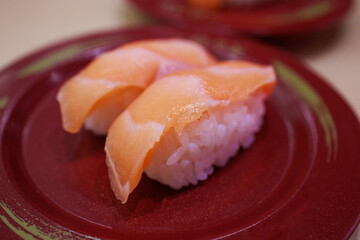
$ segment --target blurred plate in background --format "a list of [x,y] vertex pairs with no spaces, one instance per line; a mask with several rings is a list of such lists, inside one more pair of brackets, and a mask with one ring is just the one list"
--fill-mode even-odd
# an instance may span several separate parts
[[145,12],[155,17],[160,19],[166,24],[173,25],[177,27],[191,29],[198,32],[217,33],[229,35],[238,35],[239,33],[256,35],[261,36],[270,36],[289,35],[306,33],[328,28],[341,21],[351,7],[352,0],[281,0],[251,8],[242,9],[238,7],[234,8],[227,8],[216,11],[209,11],[193,7],[188,4],[186,0],[130,0]]

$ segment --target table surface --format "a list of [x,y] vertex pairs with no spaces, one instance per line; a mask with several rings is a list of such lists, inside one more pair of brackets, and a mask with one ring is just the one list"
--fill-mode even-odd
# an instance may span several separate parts
[[[135,7],[124,0],[79,0],[75,1],[71,0],[54,1],[44,0],[33,0],[29,1],[15,0],[0,0],[0,69],[11,63],[24,55],[48,45],[69,38],[97,31],[137,25],[147,23],[149,19],[143,16]],[[360,114],[360,78],[360,5],[356,4],[344,21],[339,27],[321,36],[322,40],[314,40],[314,44],[306,40],[305,52],[302,48],[302,43],[286,44],[285,48],[301,59],[312,69],[327,80],[347,101],[359,118]],[[351,240],[360,240],[360,225],[353,235]],[[279,41],[275,41],[278,46]]]

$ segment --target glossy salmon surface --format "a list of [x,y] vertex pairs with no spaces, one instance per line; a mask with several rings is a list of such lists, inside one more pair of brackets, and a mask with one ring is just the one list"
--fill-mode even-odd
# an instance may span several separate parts
[[66,82],[61,88],[56,98],[60,104],[62,116],[63,128],[70,133],[75,133],[79,131],[84,122],[87,128],[98,134],[102,135],[107,133],[108,128],[112,122],[144,89],[154,81],[166,74],[179,70],[207,66],[215,63],[217,61],[202,46],[192,41],[180,39],[161,39],[157,40],[144,40],[127,44],[109,52],[100,55],[81,71]]
[[168,75],[154,83],[141,94],[114,122],[109,130],[105,148],[107,155],[107,164],[112,188],[117,198],[125,204],[129,195],[138,184],[143,172],[151,162],[153,152],[162,138],[170,129],[174,129],[179,136],[186,125],[199,119],[203,113],[212,111],[217,108],[225,107],[232,103],[246,100],[250,95],[260,92],[270,95],[276,82],[276,76],[272,67],[260,65],[245,61],[227,61],[222,63],[205,68],[179,71]]

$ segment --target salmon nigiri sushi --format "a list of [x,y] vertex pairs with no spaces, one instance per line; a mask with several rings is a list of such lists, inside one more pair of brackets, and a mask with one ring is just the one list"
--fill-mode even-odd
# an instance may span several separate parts
[[110,128],[106,141],[105,148],[111,186],[117,198],[125,204],[129,195],[138,184],[144,171],[147,176],[173,188],[178,189],[191,184],[195,185],[213,173],[215,166],[224,167],[229,159],[236,154],[240,147],[248,148],[254,142],[254,134],[260,129],[265,111],[264,100],[270,96],[276,82],[276,76],[272,67],[257,64],[245,61],[228,61],[201,69],[183,70],[167,75],[150,86],[116,119]]
[[62,116],[63,128],[70,133],[74,133],[78,132],[83,124],[95,133],[101,135],[106,134],[110,125],[117,116],[150,84],[162,76],[177,70],[190,69],[196,67],[203,67],[215,63],[215,58],[206,51],[204,47],[190,40],[178,39],[158,39],[156,40],[145,40],[129,43],[109,52],[100,55],[81,71],[66,82],[61,88],[57,96],[61,111]]

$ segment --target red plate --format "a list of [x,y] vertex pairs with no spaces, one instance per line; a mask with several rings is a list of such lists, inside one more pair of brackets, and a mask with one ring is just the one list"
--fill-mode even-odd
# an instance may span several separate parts
[[189,6],[186,0],[132,0],[135,4],[149,14],[161,19],[165,23],[184,28],[196,28],[198,32],[218,33],[230,35],[236,35],[239,33],[253,34],[263,36],[268,36],[297,34],[311,32],[332,26],[340,21],[345,15],[351,7],[352,0],[277,0],[275,3],[263,5],[249,9],[233,8],[229,8],[218,11],[207,11]]
[[[260,239],[347,239],[359,222],[360,204],[360,127],[358,121],[348,106],[339,95],[317,76],[296,60],[284,53],[251,40],[194,34],[186,31],[155,27],[148,27],[101,33],[75,39],[52,46],[31,55],[11,65],[0,73],[0,102],[2,107],[6,106],[2,113],[0,127],[0,159],[1,163],[0,176],[0,234],[5,239],[14,239],[19,236],[27,239],[48,238],[78,239],[87,238],[178,239],[207,238]],[[130,41],[141,39],[167,37],[184,37],[200,41],[213,53],[221,59],[249,59],[261,63],[274,64],[280,79],[273,95],[267,103],[267,112],[264,124],[252,148],[239,153],[226,167],[219,169],[206,181],[197,186],[175,191],[143,176],[142,180],[125,205],[116,200],[110,188],[104,158],[104,138],[96,137],[84,130],[74,136],[62,131],[59,109],[55,96],[61,84],[101,52]]]

